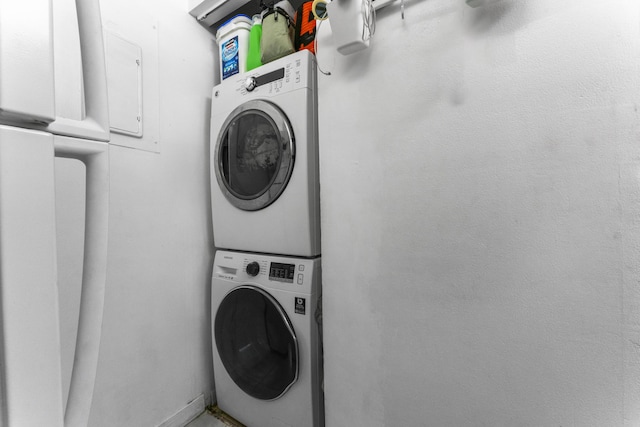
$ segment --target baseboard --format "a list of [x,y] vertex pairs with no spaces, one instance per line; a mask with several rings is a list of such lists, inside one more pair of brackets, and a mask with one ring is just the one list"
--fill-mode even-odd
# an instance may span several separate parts
[[205,398],[204,394],[202,394],[196,398],[168,419],[162,423],[157,427],[183,427],[205,411]]

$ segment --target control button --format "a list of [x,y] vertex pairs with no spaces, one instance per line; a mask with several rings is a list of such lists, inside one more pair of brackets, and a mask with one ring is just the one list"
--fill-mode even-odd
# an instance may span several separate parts
[[305,267],[302,263],[300,266],[299,264],[299,271],[304,271]]
[[303,283],[303,274],[300,274],[299,272],[297,279],[297,283],[300,285],[304,284]]
[[260,265],[256,261],[249,263],[246,268],[246,271],[249,275],[254,277],[258,275],[260,271]]
[[256,87],[257,85],[255,77],[247,77],[245,81],[245,87],[248,92],[249,92],[253,91]]

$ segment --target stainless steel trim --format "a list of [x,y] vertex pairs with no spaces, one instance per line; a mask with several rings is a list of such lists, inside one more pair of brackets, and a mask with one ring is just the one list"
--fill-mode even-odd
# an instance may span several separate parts
[[[268,101],[259,99],[245,102],[233,110],[224,122],[217,137],[214,157],[215,173],[218,184],[225,197],[234,206],[242,210],[255,211],[267,207],[279,197],[287,186],[293,170],[295,159],[295,140],[292,127],[283,111],[274,104]],[[264,191],[252,197],[244,197],[234,192],[229,186],[222,172],[222,166],[221,149],[223,140],[228,128],[234,121],[243,116],[251,113],[265,116],[271,119],[276,126],[276,130],[280,137],[281,145],[279,168],[271,181]]]

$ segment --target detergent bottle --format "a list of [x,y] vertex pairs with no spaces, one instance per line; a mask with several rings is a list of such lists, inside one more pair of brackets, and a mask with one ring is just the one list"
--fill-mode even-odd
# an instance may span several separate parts
[[258,14],[253,16],[253,22],[250,30],[248,51],[247,60],[246,67],[247,65],[247,71],[254,69],[262,65],[261,58],[261,50],[260,50],[262,31],[262,19],[260,14]]
[[217,31],[216,36],[220,51],[220,65],[221,81],[233,75],[245,72],[247,60],[248,43],[252,21],[247,15],[237,15],[223,24]]

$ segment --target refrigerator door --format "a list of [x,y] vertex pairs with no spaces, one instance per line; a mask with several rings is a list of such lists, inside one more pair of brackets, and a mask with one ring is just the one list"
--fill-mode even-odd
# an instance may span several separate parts
[[[85,113],[81,117],[63,118],[56,113],[55,96],[66,97],[68,93],[55,93],[54,68],[53,25],[66,25],[53,20],[53,8],[68,0],[0,0],[0,415],[0,426],[47,426],[86,427],[92,402],[100,341],[106,276],[109,194],[108,143],[109,129],[105,63],[99,0],[74,0],[78,25]],[[85,163],[87,185],[83,271],[79,325],[68,401],[63,411],[56,268],[54,156],[75,158]]]
[[28,1],[0,0],[0,122],[5,123],[27,124],[27,126],[45,125],[55,120],[54,93],[54,73],[51,0],[32,0]]
[[54,26],[64,26],[66,22],[55,22],[53,8],[63,8],[64,0],[31,0],[27,2],[18,2],[14,0],[0,0],[0,123],[45,130],[55,134],[102,141],[109,141],[109,128],[106,71],[99,0],[75,0],[77,17],[82,71],[81,75],[84,91],[84,116],[80,118],[59,117],[55,109],[55,97],[70,96],[65,93],[55,93],[55,61],[64,61],[66,57],[64,46],[54,51]]
[[[108,145],[100,142],[57,136],[43,132],[0,125],[0,339],[0,426],[86,427],[91,407],[100,345],[106,274],[109,198]],[[82,287],[75,355],[67,406],[63,412],[56,253],[54,156],[78,159],[85,164],[86,180],[85,236]]]
[[3,385],[0,389],[3,406],[0,410],[0,426],[63,426],[63,415],[60,364],[60,348],[56,275],[54,173],[54,137],[48,133],[0,126],[0,320],[2,341],[0,362]]

